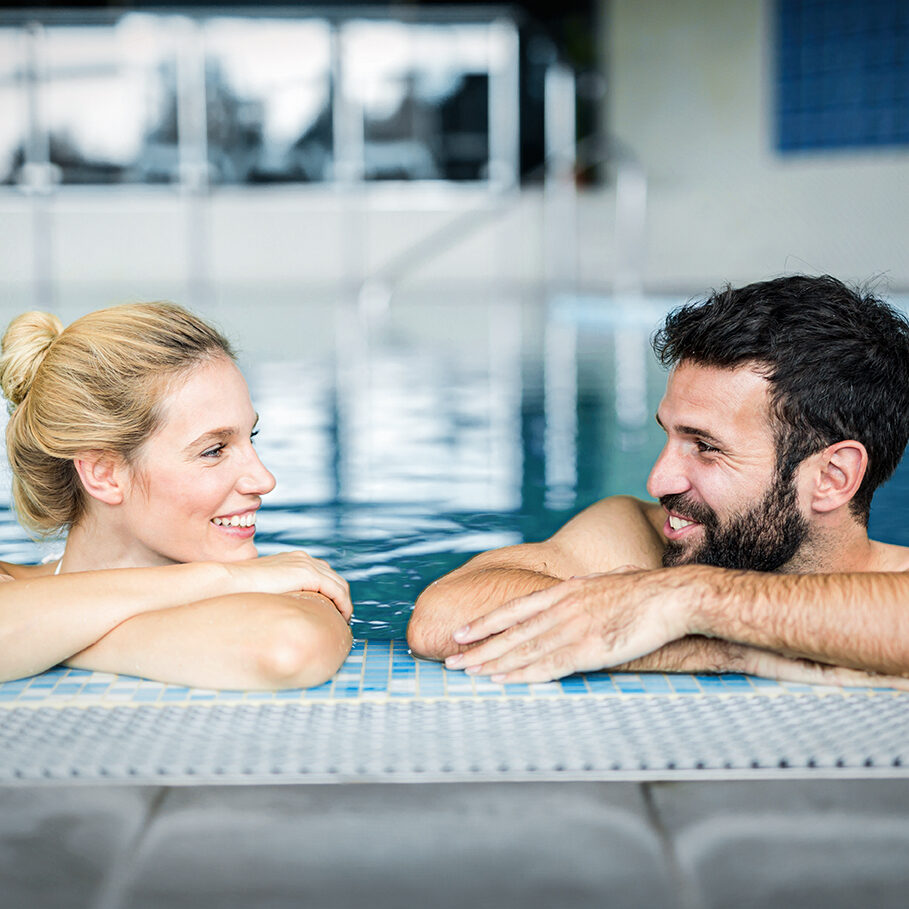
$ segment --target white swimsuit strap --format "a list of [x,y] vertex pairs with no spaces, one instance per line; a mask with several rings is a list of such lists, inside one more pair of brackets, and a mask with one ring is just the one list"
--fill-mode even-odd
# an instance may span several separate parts
[[55,576],[60,574],[62,566],[62,554],[56,566],[53,574],[55,575]]

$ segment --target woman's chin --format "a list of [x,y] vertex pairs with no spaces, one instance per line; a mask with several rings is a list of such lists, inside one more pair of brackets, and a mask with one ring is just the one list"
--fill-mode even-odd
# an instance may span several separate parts
[[258,557],[258,551],[253,539],[245,542],[242,546],[233,549],[219,560],[225,562],[246,560]]
[[210,546],[200,547],[186,552],[185,556],[176,560],[185,563],[208,561],[227,563],[252,559],[258,557],[258,550],[251,539],[238,546]]

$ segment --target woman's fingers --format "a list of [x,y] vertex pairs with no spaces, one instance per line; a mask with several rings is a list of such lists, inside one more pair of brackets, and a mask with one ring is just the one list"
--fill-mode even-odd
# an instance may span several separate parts
[[239,590],[279,594],[297,591],[306,591],[319,593],[331,600],[344,618],[349,621],[352,612],[349,584],[323,560],[313,558],[302,551],[291,551],[230,564],[226,567],[240,579]]
[[348,583],[322,560],[311,559],[310,577],[300,589],[309,590],[320,593],[330,599],[344,618],[349,621],[352,615],[352,606]]

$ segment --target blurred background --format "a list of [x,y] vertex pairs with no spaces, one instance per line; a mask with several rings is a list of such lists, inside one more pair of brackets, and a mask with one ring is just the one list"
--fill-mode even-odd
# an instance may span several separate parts
[[53,305],[82,289],[100,302],[139,295],[216,299],[225,287],[291,285],[336,292],[342,285],[380,304],[390,291],[490,280],[535,286],[544,281],[581,290],[695,293],[727,280],[737,283],[790,271],[828,272],[857,281],[876,276],[897,292],[909,283],[909,5],[903,0],[583,0],[556,4],[539,1],[508,6],[433,3],[251,6],[110,4],[101,9],[63,4],[5,10],[0,21],[0,292],[4,306]]
[[[280,482],[260,525],[264,546],[304,545],[326,557],[359,584],[357,598],[398,608],[397,634],[420,587],[473,551],[547,535],[578,507],[617,491],[640,495],[661,439],[652,417],[665,382],[647,347],[649,334],[669,307],[710,288],[795,272],[824,273],[872,285],[900,304],[909,286],[909,4],[904,0],[536,0],[522,4],[184,5],[176,3],[5,7],[0,18],[0,313],[4,322],[25,308],[53,309],[67,321],[90,309],[133,299],[175,299],[219,322],[237,342],[263,418],[262,454]],[[889,512],[871,518],[877,535],[905,544],[909,481],[897,476]],[[5,513],[6,558],[30,557],[32,545]]]

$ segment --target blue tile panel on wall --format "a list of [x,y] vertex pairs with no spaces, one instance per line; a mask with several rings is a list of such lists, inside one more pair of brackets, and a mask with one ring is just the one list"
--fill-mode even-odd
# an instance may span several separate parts
[[904,0],[777,0],[776,57],[776,109],[777,147],[784,152],[909,144],[909,3]]

